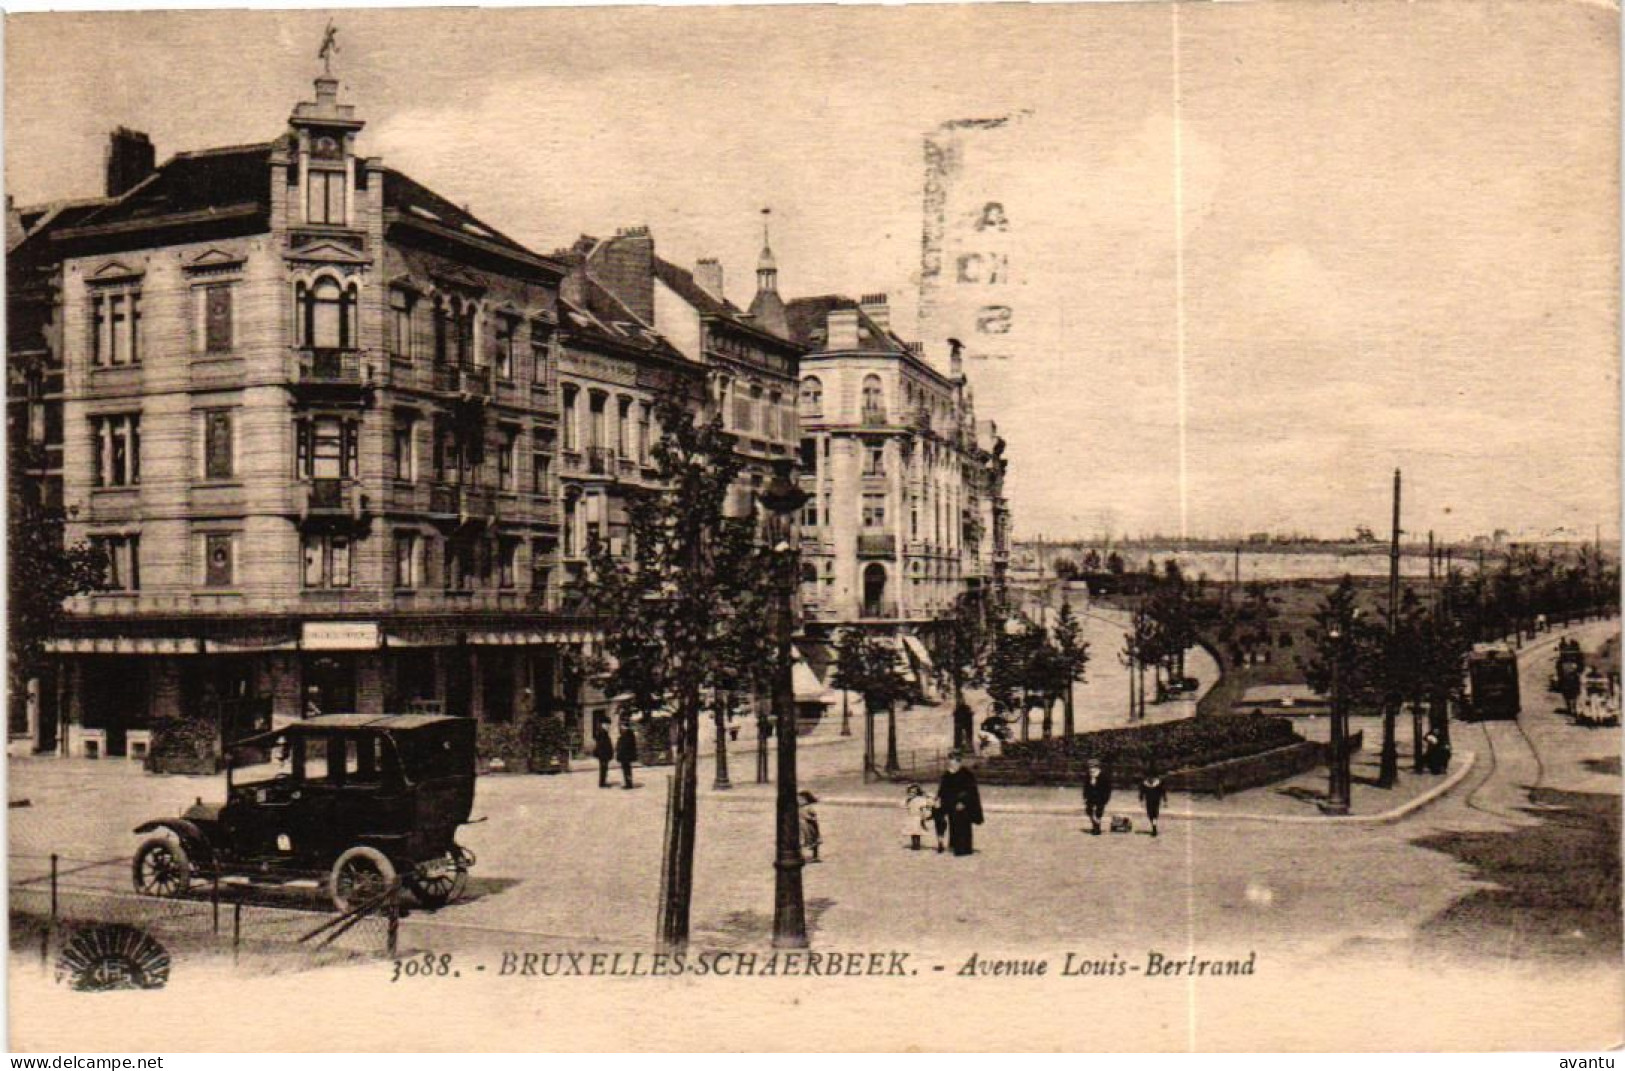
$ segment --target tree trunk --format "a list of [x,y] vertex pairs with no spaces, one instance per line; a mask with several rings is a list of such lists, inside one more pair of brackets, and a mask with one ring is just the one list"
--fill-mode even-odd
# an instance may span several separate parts
[[659,909],[657,940],[662,951],[682,952],[688,945],[697,816],[697,767],[699,698],[696,691],[683,697],[678,715],[673,719],[672,732],[674,762],[672,795],[668,806],[665,860],[661,884],[663,894]]
[[1070,738],[1075,734],[1074,707],[1074,683],[1069,681],[1063,697],[1063,731],[1065,737]]
[[1048,740],[1052,738],[1053,734],[1053,701],[1046,699],[1042,721],[1042,738]]
[[1413,742],[1413,772],[1420,773],[1424,771],[1423,738],[1424,732],[1421,700],[1412,700],[1411,706]]
[[887,773],[895,773],[901,769],[898,760],[895,703],[887,706],[887,750],[885,768]]
[[866,697],[864,703],[864,712],[865,742],[863,775],[866,782],[874,775],[876,764],[875,730],[874,713]]
[[719,790],[731,788],[728,766],[726,712],[720,703],[713,715],[716,739],[716,751],[715,772],[713,788]]
[[1398,761],[1396,731],[1397,702],[1385,701],[1383,708],[1382,740],[1378,781],[1379,788],[1390,789],[1396,785],[1398,778]]

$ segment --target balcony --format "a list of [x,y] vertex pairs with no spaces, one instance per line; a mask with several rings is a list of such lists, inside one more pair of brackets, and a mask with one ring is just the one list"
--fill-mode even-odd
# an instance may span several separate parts
[[299,520],[302,526],[333,528],[365,527],[370,519],[367,496],[361,492],[355,481],[342,478],[315,478],[303,482],[298,486],[301,497]]
[[857,537],[857,552],[860,557],[879,557],[892,558],[896,556],[896,538],[894,534],[860,533]]
[[589,447],[586,452],[587,470],[588,475],[608,475],[613,473],[614,455],[610,449],[602,447]]
[[296,351],[293,372],[294,389],[302,401],[359,405],[370,404],[374,385],[371,367],[362,350],[331,348],[303,348]]
[[860,606],[860,618],[867,620],[893,620],[899,618],[898,605],[894,599],[865,599]]
[[861,424],[866,427],[884,427],[889,425],[887,410],[882,407],[865,406],[861,413]]
[[493,370],[489,367],[474,366],[436,365],[433,374],[434,391],[442,394],[453,395],[463,400],[484,402],[494,395]]
[[455,529],[469,527],[489,527],[496,523],[500,514],[496,490],[487,487],[434,484],[429,489],[429,513],[432,521]]
[[927,432],[932,431],[932,418],[930,409],[925,406],[918,406],[912,416],[911,425],[916,431]]
[[635,476],[638,470],[638,463],[634,458],[627,456],[620,456],[617,461],[617,467],[619,475],[628,476]]

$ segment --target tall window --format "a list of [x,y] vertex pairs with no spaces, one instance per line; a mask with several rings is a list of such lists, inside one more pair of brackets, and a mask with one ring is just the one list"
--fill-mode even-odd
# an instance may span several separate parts
[[409,531],[396,531],[394,538],[394,583],[397,589],[412,589],[417,587],[421,581],[420,572],[419,540],[417,533]]
[[433,325],[434,349],[433,359],[436,365],[444,365],[449,363],[451,356],[451,345],[455,332],[455,322],[452,310],[445,299],[437,296],[434,300],[432,313]]
[[810,495],[804,504],[801,520],[801,526],[808,528],[815,528],[819,526],[818,496]]
[[518,558],[520,539],[504,537],[498,541],[498,586],[504,589],[514,589],[517,584]]
[[140,481],[140,414],[120,414],[92,418],[93,435],[96,454],[96,466],[93,486],[102,487],[136,486]]
[[395,480],[411,482],[417,479],[415,422],[414,418],[405,415],[396,417],[393,430],[392,445],[392,469]]
[[651,414],[649,405],[645,404],[640,407],[638,426],[638,456],[641,463],[645,465],[649,464],[651,460],[650,452],[652,444]]
[[880,378],[875,375],[870,375],[864,378],[862,389],[862,405],[865,418],[883,418],[885,414],[884,396]]
[[473,302],[461,304],[457,311],[456,360],[458,365],[465,368],[477,363],[484,363],[476,352],[475,341],[475,329],[477,309]]
[[865,445],[863,476],[885,476],[884,446],[877,444]]
[[137,364],[141,358],[141,294],[139,290],[126,289],[96,292],[92,296],[92,365],[99,367],[113,367]]
[[474,545],[472,541],[465,539],[447,539],[444,544],[443,563],[443,578],[446,591],[470,591],[474,589],[476,573]]
[[531,323],[530,338],[532,367],[531,372],[532,388],[536,390],[548,390],[553,385],[549,367],[549,359],[551,351],[551,332],[546,324],[540,321]]
[[305,536],[303,544],[304,562],[304,585],[308,588],[349,588],[351,581],[351,542],[349,536],[330,534],[312,534]]
[[634,425],[631,416],[632,399],[622,396],[618,401],[618,417],[616,431],[617,442],[616,447],[618,455],[623,458],[633,458],[631,438]]
[[298,422],[296,428],[297,447],[296,466],[298,475],[307,479],[331,479],[352,478],[358,471],[358,428],[355,422],[325,416]]
[[498,488],[503,491],[516,491],[519,447],[519,431],[514,428],[504,428],[502,432],[503,439],[498,454]]
[[863,499],[862,526],[867,529],[876,529],[885,527],[885,506],[886,496],[882,494],[864,494]]
[[803,379],[801,384],[800,405],[803,412],[813,416],[821,414],[823,393],[821,380],[814,376],[808,376]]
[[235,445],[233,411],[229,409],[209,409],[200,414],[202,429],[202,475],[205,480],[215,481],[232,479],[235,475]]
[[391,355],[408,360],[414,356],[413,339],[413,314],[415,299],[413,294],[401,288],[392,288],[390,292],[389,333],[388,343]]
[[549,564],[548,545],[543,539],[532,539],[531,544],[531,591],[542,596],[544,605],[551,605],[548,596],[551,570]]
[[550,489],[550,456],[545,450],[546,446],[545,441],[540,436],[536,436],[533,441],[532,484],[532,492],[539,495],[549,494]]
[[516,353],[520,319],[507,315],[498,315],[496,319],[495,340],[495,354],[496,374],[501,379],[511,381],[514,377],[514,371],[517,360]]
[[140,536],[136,534],[117,534],[119,535],[91,536],[90,541],[92,546],[100,550],[106,558],[105,590],[130,592],[140,590],[139,563],[139,548]]
[[230,283],[216,283],[195,288],[193,292],[196,305],[197,339],[201,350],[208,353],[228,353],[233,347],[233,289]]
[[302,346],[315,349],[348,349],[353,347],[356,336],[355,323],[356,294],[353,287],[345,287],[332,277],[324,277],[309,286],[301,282],[297,288]]
[[312,169],[307,172],[307,222],[319,224],[344,225],[346,221],[345,205],[346,193],[346,177],[343,171],[319,169]]
[[588,432],[588,448],[601,448],[606,443],[605,418],[605,412],[607,396],[597,392],[590,392],[589,397],[589,404],[590,412]]
[[235,580],[235,536],[231,533],[206,533],[201,536],[203,556],[201,582],[205,588],[222,588],[232,586]]
[[564,384],[561,390],[561,428],[564,450],[577,452],[580,448],[579,440],[577,402],[579,390],[574,385]]

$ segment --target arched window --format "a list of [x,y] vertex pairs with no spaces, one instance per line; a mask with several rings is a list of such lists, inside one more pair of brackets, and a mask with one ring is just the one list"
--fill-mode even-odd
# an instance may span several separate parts
[[872,618],[887,616],[887,572],[884,566],[877,563],[870,563],[863,569],[862,616]]
[[353,285],[346,287],[331,277],[324,276],[309,286],[301,282],[297,289],[300,317],[301,345],[315,349],[349,349],[355,345],[355,329],[356,293]]
[[864,417],[869,418],[877,417],[883,419],[885,415],[885,407],[883,390],[880,379],[877,375],[872,374],[865,377],[862,387],[862,401]]
[[803,379],[801,384],[800,405],[802,412],[812,415],[820,414],[822,406],[822,382],[815,376],[808,376]]

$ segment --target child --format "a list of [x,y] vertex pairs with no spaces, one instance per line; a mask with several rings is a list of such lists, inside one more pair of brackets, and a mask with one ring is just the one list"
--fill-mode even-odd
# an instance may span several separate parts
[[1158,837],[1158,820],[1161,807],[1167,792],[1166,786],[1159,772],[1152,768],[1141,781],[1139,788],[1139,794],[1144,805],[1151,829],[1151,836]]
[[[920,785],[916,783],[908,785],[904,805],[908,816],[905,822],[905,834],[909,837],[911,850],[917,851],[922,849],[922,840],[926,829],[934,824],[937,812],[936,801],[931,797],[926,795]],[[941,848],[941,833],[938,837],[940,852]]]
[[815,863],[820,862],[819,854],[821,839],[818,817],[812,805],[818,801],[811,792],[803,790],[799,793],[800,807],[801,836],[803,849],[809,852],[811,857],[809,861]]

